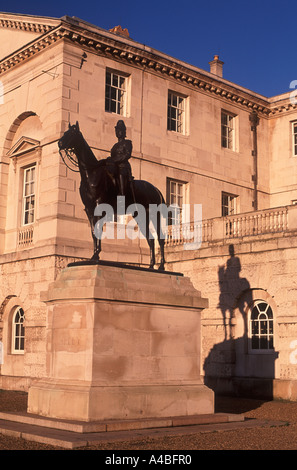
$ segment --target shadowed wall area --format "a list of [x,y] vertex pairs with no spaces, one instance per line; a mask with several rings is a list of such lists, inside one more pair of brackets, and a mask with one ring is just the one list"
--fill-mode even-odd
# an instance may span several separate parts
[[252,288],[248,280],[240,276],[241,268],[241,261],[235,254],[234,245],[229,245],[229,257],[226,263],[218,268],[219,297],[218,309],[222,313],[225,337],[223,341],[215,344],[204,361],[205,383],[217,393],[231,392],[237,395],[255,396],[263,398],[273,398],[273,380],[275,376],[275,360],[278,356],[274,346],[274,332],[275,328],[273,314],[273,300],[265,290]]

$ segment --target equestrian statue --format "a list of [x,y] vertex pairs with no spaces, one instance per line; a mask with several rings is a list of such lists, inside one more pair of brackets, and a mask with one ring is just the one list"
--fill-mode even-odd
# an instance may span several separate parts
[[[163,271],[165,263],[164,248],[165,240],[162,232],[161,215],[159,210],[156,217],[152,218],[150,208],[151,204],[163,208],[165,202],[161,192],[149,182],[142,180],[135,180],[132,175],[131,167],[129,161],[132,155],[132,142],[126,138],[126,127],[123,121],[119,120],[115,128],[118,141],[111,149],[110,156],[104,159],[98,160],[81,133],[78,122],[74,125],[69,125],[68,129],[58,142],[59,152],[65,164],[72,170],[74,165],[79,168],[75,171],[80,173],[81,181],[79,191],[91,228],[94,250],[91,262],[98,262],[101,250],[101,238],[96,231],[96,225],[103,215],[97,215],[96,209],[102,204],[107,204],[112,207],[114,214],[117,214],[117,204],[118,196],[124,196],[125,206],[125,214],[129,206],[135,208],[139,205],[145,210],[145,227],[141,228],[150,248],[150,269],[156,264],[155,255],[155,241],[150,228],[151,223],[155,224],[155,229],[160,247],[161,261],[158,269]],[[137,222],[137,211],[132,211],[131,214]],[[69,158],[67,163],[65,156]],[[72,165],[68,166],[70,161]]]

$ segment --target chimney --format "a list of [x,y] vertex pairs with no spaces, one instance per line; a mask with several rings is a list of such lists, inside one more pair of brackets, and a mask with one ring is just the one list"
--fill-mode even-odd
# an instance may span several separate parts
[[124,28],[124,29],[119,25],[111,29],[109,29],[109,31],[118,35],[126,37],[129,37],[129,33],[127,28]]
[[218,55],[215,55],[213,60],[210,63],[209,61],[210,69],[210,73],[214,74],[222,78],[223,76],[223,68],[224,62],[220,60]]

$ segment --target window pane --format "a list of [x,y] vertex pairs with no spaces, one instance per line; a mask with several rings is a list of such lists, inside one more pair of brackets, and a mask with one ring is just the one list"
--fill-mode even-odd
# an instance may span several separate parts
[[221,121],[224,126],[227,126],[227,115],[223,113],[222,113],[221,117]]
[[184,103],[185,99],[178,95],[172,93],[168,93],[168,99],[167,122],[167,126],[168,130],[171,130],[176,132],[183,133],[184,131],[184,122],[185,118],[184,109]]
[[224,217],[230,215],[232,215],[236,213],[236,203],[237,197],[238,196],[225,193],[222,193],[222,216]]
[[117,89],[112,87],[110,89],[110,99],[112,100],[116,100],[117,98]]
[[125,78],[121,77],[120,78],[120,88],[123,89],[125,88],[125,82],[126,84]]
[[105,111],[111,112],[123,115],[125,106],[125,99],[126,78],[118,74],[110,72],[106,72],[105,102]]
[[221,115],[221,144],[223,148],[235,149],[234,148],[234,141],[235,143],[234,134],[234,116],[230,115],[226,113],[222,112]]
[[264,350],[273,349],[273,313],[271,307],[268,303],[264,301],[260,301],[255,304],[251,312],[250,321],[251,349]]
[[255,336],[259,334],[258,323],[259,322],[254,322],[256,321],[252,322],[252,336]]
[[118,76],[114,74],[112,74],[112,85],[113,87],[117,87],[118,85]]
[[110,100],[110,104],[109,109],[110,111],[115,113],[117,112],[116,101],[114,101]]
[[31,167],[24,170],[24,176],[23,199],[23,207],[22,224],[24,225],[34,223],[35,194],[35,190],[36,166]]
[[[170,207],[171,211],[169,214],[169,225],[175,225],[180,223],[182,215],[182,206],[184,202],[185,187],[185,183],[178,181],[172,180],[168,180],[168,185],[167,202]],[[176,208],[172,207],[176,205]]]
[[24,318],[25,318],[23,309],[21,307],[17,307],[15,310],[13,318],[12,327],[12,332],[13,340],[12,345],[13,351],[11,351],[16,353],[20,352],[24,352],[24,349],[25,329],[23,324],[24,322]]
[[265,335],[266,337],[267,333],[267,322],[266,320],[262,320],[260,323],[260,335]]
[[268,349],[268,346],[267,337],[260,337],[260,349]]
[[259,342],[257,337],[252,337],[251,345],[252,349],[259,349]]

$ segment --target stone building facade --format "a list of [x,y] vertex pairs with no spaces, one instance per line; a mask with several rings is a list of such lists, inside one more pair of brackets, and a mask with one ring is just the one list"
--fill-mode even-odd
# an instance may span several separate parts
[[[206,382],[218,392],[261,393],[295,399],[296,364],[295,359],[297,318],[295,272],[297,218],[295,204],[297,200],[297,108],[289,93],[269,99],[224,79],[222,62],[217,55],[210,62],[210,71],[205,71],[135,41],[120,27],[107,31],[76,18],[64,17],[59,19],[0,13],[0,78],[1,82],[0,129],[0,321],[1,359],[0,388],[27,389],[33,378],[42,377],[45,370],[45,345],[46,311],[39,295],[70,261],[87,258],[92,254],[90,231],[78,191],[80,176],[66,167],[59,155],[57,142],[71,123],[78,121],[83,135],[98,159],[107,157],[115,141],[114,127],[119,118],[125,121],[128,138],[133,141],[132,171],[135,178],[149,180],[161,190],[168,204],[190,204],[192,220],[195,204],[202,206],[202,245],[192,249],[186,249],[181,236],[169,237],[166,243],[167,269],[182,272],[190,277],[203,297],[209,298],[209,308],[203,312],[203,357],[201,366]],[[142,240],[104,240],[102,258],[144,265],[148,264],[148,249]]]

